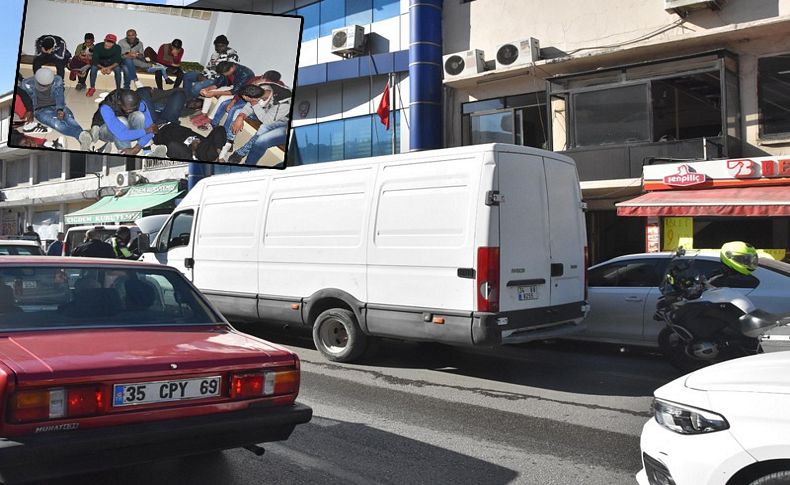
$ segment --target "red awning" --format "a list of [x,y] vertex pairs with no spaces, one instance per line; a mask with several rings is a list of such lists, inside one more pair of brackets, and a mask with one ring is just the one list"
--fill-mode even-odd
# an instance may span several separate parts
[[732,217],[755,216],[790,216],[790,186],[768,186],[766,187],[720,188],[704,190],[684,190],[651,192],[630,200],[616,204],[618,216],[728,216]]

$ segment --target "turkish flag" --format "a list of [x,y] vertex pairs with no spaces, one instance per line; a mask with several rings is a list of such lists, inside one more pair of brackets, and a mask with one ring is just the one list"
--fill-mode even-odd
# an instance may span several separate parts
[[389,113],[390,115],[390,99],[389,90],[390,92],[389,80],[385,87],[378,107],[376,112],[380,118],[381,123],[385,126],[386,130],[389,130],[390,120]]

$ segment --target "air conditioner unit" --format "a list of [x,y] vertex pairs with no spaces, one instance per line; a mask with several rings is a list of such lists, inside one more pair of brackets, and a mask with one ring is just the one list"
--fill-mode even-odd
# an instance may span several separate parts
[[689,11],[707,8],[714,10],[719,10],[724,2],[726,0],[664,0],[664,9],[670,13],[676,13],[684,17]]
[[356,55],[364,54],[365,46],[365,34],[364,27],[359,25],[350,25],[332,31],[331,40],[331,52],[342,57],[350,57]]
[[497,47],[495,60],[497,69],[514,66],[527,64],[531,64],[540,59],[540,48],[539,41],[534,38],[529,38],[507,43]]
[[448,79],[476,74],[483,72],[485,67],[484,53],[480,48],[443,56],[443,62],[445,78]]
[[117,174],[116,179],[116,185],[120,187],[125,187],[135,185],[140,177],[134,172],[129,172],[121,172]]

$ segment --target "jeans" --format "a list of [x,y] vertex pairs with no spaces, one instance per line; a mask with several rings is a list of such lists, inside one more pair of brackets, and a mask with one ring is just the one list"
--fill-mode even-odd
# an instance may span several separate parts
[[[91,88],[95,88],[96,80],[98,72],[99,72],[100,66],[94,64],[91,68],[90,73],[90,84]],[[113,71],[115,78],[116,89],[120,89],[121,85],[121,74],[122,70],[120,65],[113,68]]]
[[[99,139],[106,142],[113,142],[118,150],[132,147],[132,140],[128,141],[118,140],[112,132],[108,128],[106,124],[104,124],[100,127],[99,134]],[[145,129],[145,115],[137,110],[125,118],[120,116],[119,119],[123,124],[132,129]]]
[[157,67],[154,68],[155,80],[156,84],[159,89],[163,89],[163,76],[170,75],[175,75],[176,77],[173,87],[178,88],[182,81],[184,74],[183,70],[179,67],[167,67],[163,70]]
[[[247,103],[242,99],[240,99],[235,102],[227,114],[227,118],[224,124],[225,130],[231,140],[235,137],[231,133],[230,127],[237,111]],[[212,124],[216,126],[220,125],[222,118],[226,114],[225,110],[232,101],[232,97],[220,103],[212,120]]]
[[57,59],[54,55],[50,54],[42,54],[34,57],[33,62],[33,72],[35,73],[42,66],[46,64],[51,64],[55,66],[57,74],[63,78],[65,78],[65,67],[68,59]]
[[257,165],[258,161],[270,147],[286,143],[286,132],[288,120],[281,120],[267,125],[262,125],[250,140],[235,153],[242,157],[246,156],[245,165]]
[[183,75],[183,85],[189,99],[200,96],[200,90],[209,86],[213,85],[215,81],[210,79],[206,79],[201,81],[197,80],[201,73],[197,71],[189,71]]
[[124,88],[129,90],[132,80],[136,81],[138,78],[136,71],[136,67],[145,68],[150,68],[152,65],[140,59],[124,58],[121,65],[123,73],[124,83]]
[[150,94],[150,90],[146,88],[141,88],[137,92],[149,108],[154,123],[160,124],[166,122],[177,123],[186,101],[186,94],[184,89],[173,89],[167,97],[157,101],[153,101]]
[[36,119],[41,123],[65,135],[78,139],[83,129],[74,117],[72,111],[67,107],[64,108],[65,115],[63,120],[57,119],[57,110],[55,106],[49,106],[35,110],[34,114]]

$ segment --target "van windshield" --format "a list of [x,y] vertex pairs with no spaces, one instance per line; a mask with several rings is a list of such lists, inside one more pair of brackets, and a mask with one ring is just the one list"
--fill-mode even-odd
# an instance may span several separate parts
[[50,266],[0,266],[0,331],[28,330],[40,328],[67,327],[206,324],[225,323],[202,300],[198,294],[177,271],[117,266],[86,266],[74,267]]

